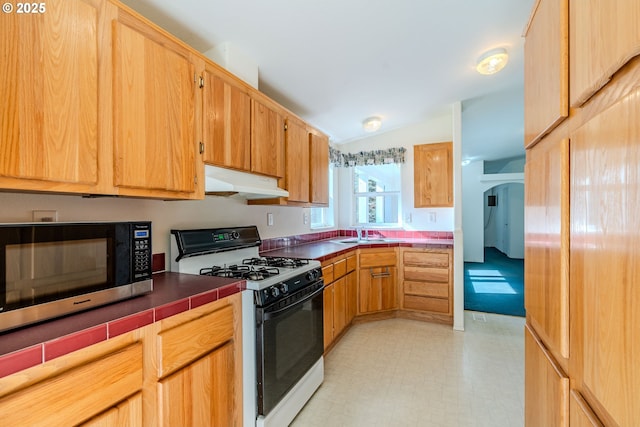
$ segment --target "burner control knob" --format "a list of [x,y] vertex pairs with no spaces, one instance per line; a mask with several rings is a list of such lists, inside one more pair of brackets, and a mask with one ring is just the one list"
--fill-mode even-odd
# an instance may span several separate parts
[[282,294],[286,294],[287,293],[289,289],[287,284],[286,283],[282,283],[278,285],[279,289]]
[[238,232],[237,231],[233,231],[231,234],[232,239],[238,239],[240,237]]
[[275,286],[273,286],[270,291],[271,291],[271,295],[275,298],[277,298],[280,294],[280,290]]
[[308,281],[312,281],[317,279],[318,277],[318,271],[316,270],[311,270],[306,274],[306,278]]

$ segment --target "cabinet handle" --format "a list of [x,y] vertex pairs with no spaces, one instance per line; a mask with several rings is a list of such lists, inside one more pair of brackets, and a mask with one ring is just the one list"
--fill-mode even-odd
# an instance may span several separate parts
[[391,275],[390,270],[389,272],[389,267],[386,267],[385,271],[381,273],[375,273],[373,272],[373,268],[370,268],[370,274],[372,278],[381,278],[390,277]]
[[199,153],[202,154],[203,154],[205,150],[205,146],[203,142],[199,142]]

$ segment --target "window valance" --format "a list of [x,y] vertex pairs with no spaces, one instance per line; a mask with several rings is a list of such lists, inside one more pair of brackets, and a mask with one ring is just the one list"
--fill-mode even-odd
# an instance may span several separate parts
[[402,147],[385,149],[384,150],[362,151],[355,153],[343,153],[333,147],[330,147],[330,163],[337,167],[350,167],[368,165],[376,165],[396,163],[404,163],[406,148]]

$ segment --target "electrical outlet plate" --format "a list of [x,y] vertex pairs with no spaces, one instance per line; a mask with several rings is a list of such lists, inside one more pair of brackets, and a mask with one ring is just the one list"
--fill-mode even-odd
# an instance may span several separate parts
[[308,224],[309,220],[309,214],[306,212],[304,212],[303,215],[303,224]]
[[33,222],[58,222],[58,212],[55,210],[33,210],[32,213],[33,218]]

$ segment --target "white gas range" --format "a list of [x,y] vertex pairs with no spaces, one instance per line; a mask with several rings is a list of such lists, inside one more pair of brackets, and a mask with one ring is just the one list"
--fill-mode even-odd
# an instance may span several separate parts
[[247,290],[243,292],[243,401],[245,426],[281,426],[288,425],[323,381],[324,368],[323,363],[323,284],[320,261],[277,257],[260,257],[259,250],[261,240],[256,226],[187,230],[171,230],[171,270],[175,272],[235,278],[246,281]]

